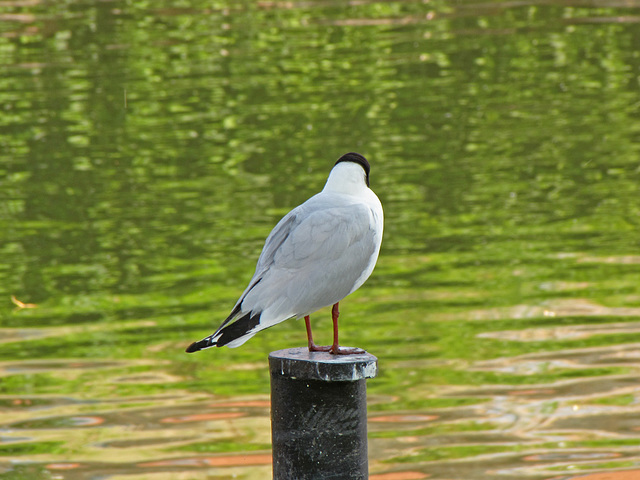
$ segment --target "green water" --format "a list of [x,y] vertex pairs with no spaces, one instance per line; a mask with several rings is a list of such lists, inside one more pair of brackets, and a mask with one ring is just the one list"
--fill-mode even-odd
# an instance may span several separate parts
[[[365,348],[380,358],[380,376],[368,382],[371,479],[564,479],[596,472],[640,476],[640,5],[635,2],[445,2],[345,2],[104,1],[0,2],[0,479],[129,480],[270,478],[269,382],[266,357],[271,350],[305,345],[304,324],[291,321],[261,333],[239,349],[214,349],[187,356],[185,346],[215,330],[248,282],[266,235],[284,213],[321,189],[334,160],[347,150],[363,153],[372,163],[371,183],[385,207],[385,235],[379,263],[368,283],[341,303],[343,343]],[[330,342],[329,310],[313,315],[317,342]]]

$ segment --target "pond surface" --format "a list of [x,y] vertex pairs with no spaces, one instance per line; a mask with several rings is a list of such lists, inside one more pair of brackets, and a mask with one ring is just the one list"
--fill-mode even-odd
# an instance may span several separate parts
[[[343,343],[362,347],[380,358],[380,376],[368,382],[371,480],[584,479],[630,480],[640,478],[640,7],[638,1],[355,1],[314,0],[306,1],[7,1],[0,5],[0,479],[129,480],[271,478],[268,352],[305,344],[304,324],[292,320],[259,334],[239,349],[213,349],[188,356],[183,348],[214,330],[225,318],[251,276],[265,237],[283,214],[321,189],[332,164],[345,151],[359,151],[372,162],[371,182],[386,210],[385,238],[378,266],[368,283],[341,303]],[[313,316],[317,341],[330,341],[330,313],[326,309]]]

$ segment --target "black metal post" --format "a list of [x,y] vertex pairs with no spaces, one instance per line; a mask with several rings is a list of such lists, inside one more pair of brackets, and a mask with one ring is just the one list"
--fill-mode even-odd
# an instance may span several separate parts
[[368,476],[367,443],[366,378],[377,376],[377,358],[367,353],[355,355],[333,355],[322,352],[309,352],[307,348],[294,348],[272,352],[269,356],[271,383],[271,401],[273,480],[316,480],[335,479],[366,480]]

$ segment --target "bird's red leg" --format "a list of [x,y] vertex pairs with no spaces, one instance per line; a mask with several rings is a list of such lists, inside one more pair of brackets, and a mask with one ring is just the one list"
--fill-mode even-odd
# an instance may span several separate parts
[[366,352],[360,348],[348,347],[340,347],[338,337],[338,332],[339,302],[338,302],[332,306],[333,333],[333,344],[328,351],[333,354],[340,354],[344,355],[353,354],[361,354]]
[[310,352],[317,351],[321,351],[328,352],[333,347],[329,346],[319,346],[315,344],[313,340],[311,327],[310,320],[310,316],[306,315],[305,317],[305,324],[307,333],[308,343],[308,348]]

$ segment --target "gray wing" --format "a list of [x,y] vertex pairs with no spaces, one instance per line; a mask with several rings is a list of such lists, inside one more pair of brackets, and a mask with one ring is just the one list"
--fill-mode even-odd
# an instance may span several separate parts
[[266,269],[273,264],[276,253],[280,250],[284,242],[288,239],[290,235],[300,224],[299,216],[300,206],[291,211],[279,221],[267,238],[264,246],[256,266],[256,270],[254,277],[258,276]]
[[370,266],[378,250],[378,241],[374,228],[372,212],[366,205],[352,204],[345,206],[303,205],[291,212],[292,219],[284,218],[269,237],[259,261],[256,274],[252,280],[252,287],[246,291],[241,302],[243,310],[264,311],[263,317],[265,321],[301,316],[337,302],[358,288],[368,276],[362,273],[371,271]]
[[[274,257],[276,253],[289,236],[291,231],[300,223],[298,215],[302,205],[292,210],[279,221],[270,233],[265,241],[264,247],[258,259],[255,272],[250,281],[248,286],[240,297],[234,308],[234,311],[239,311],[239,307],[245,298],[248,292],[253,289],[262,278],[264,274],[273,263]],[[222,328],[232,317],[227,319],[220,328]]]
[[354,246],[358,246],[368,233],[373,241],[373,233],[370,220],[370,211],[366,206],[355,204],[353,205],[336,207],[319,210],[312,212],[290,230],[288,235],[274,254],[273,263],[278,268],[301,270],[321,268],[323,263],[341,259],[347,262],[360,252],[356,250],[349,252]]

